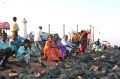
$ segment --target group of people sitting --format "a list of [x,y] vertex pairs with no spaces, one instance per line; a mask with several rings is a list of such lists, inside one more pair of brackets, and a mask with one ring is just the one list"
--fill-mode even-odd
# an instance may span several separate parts
[[10,56],[16,57],[19,63],[26,63],[28,67],[29,65],[30,67],[30,63],[31,61],[38,62],[40,63],[40,67],[41,65],[41,58],[40,60],[41,51],[45,52],[44,53],[44,57],[43,58],[50,62],[59,61],[64,61],[64,60],[68,55],[70,53],[78,53],[76,52],[84,53],[88,43],[88,39],[87,36],[90,32],[91,31],[87,31],[83,30],[85,31],[82,30],[82,31],[78,33],[73,37],[72,42],[68,41],[68,35],[64,35],[63,39],[60,38],[58,34],[54,34],[54,36],[50,34],[48,37],[46,42],[43,48],[40,49],[38,45],[35,43],[33,38],[29,37],[23,41],[24,40],[19,39],[19,37],[17,33],[12,33],[12,35],[11,39],[8,39],[7,36],[7,32],[6,34],[4,30],[0,35],[2,39],[0,41],[0,62],[1,66],[0,70],[2,70],[10,67],[6,65]]
[[88,44],[89,46],[90,38],[88,38],[88,36],[90,33],[90,31],[89,30],[85,31],[87,30],[82,30],[81,32],[77,33],[73,36],[72,42],[68,41],[68,35],[64,35],[63,39],[60,39],[59,35],[58,34],[54,34],[54,36],[50,35],[49,34],[48,39],[45,44],[44,49],[44,58],[46,58],[48,62],[49,61],[64,61],[65,58],[67,58],[69,53],[85,53],[85,50],[87,47]]
[[20,63],[26,63],[26,65],[30,67],[30,61],[35,61],[40,63],[41,66],[41,60],[39,59],[40,53],[39,49],[36,48],[38,47],[34,44],[32,39],[31,38],[25,39],[24,40],[24,41],[20,39],[20,38],[16,33],[12,33],[12,35],[11,39],[8,39],[7,37],[7,33],[4,32],[6,31],[3,31],[0,36],[1,36],[2,39],[0,41],[0,66],[1,64],[0,70],[3,70],[7,68],[9,68],[11,67],[6,65],[8,62],[9,57],[12,56],[17,58],[19,64]]

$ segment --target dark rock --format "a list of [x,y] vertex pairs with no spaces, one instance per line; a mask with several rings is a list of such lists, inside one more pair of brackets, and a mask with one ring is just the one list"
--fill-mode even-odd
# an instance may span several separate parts
[[61,71],[59,70],[55,70],[53,73],[56,75],[60,75],[61,73]]
[[90,79],[96,78],[96,77],[95,73],[90,73],[89,76]]
[[1,73],[0,74],[0,79],[6,79]]
[[75,76],[83,75],[83,71],[81,70],[75,70],[74,72]]

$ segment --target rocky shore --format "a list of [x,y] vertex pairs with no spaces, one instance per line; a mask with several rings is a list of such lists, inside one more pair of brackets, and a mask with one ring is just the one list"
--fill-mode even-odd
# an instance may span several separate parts
[[9,74],[8,76],[3,76],[1,73],[0,78],[1,79],[120,79],[120,51],[116,50],[108,50],[104,51],[96,51],[98,52],[91,51],[87,53],[83,54],[80,54],[72,55],[63,62],[59,62],[55,64],[53,65],[55,66],[43,66],[43,67],[40,71],[34,67],[29,69],[25,68],[22,68],[18,71],[20,72],[14,72],[13,71],[14,75]]

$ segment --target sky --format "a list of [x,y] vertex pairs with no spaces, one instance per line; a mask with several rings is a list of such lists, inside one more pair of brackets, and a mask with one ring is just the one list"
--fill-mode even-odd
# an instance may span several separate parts
[[24,18],[26,18],[27,22],[27,33],[31,32],[29,31],[33,31],[39,26],[43,26],[43,31],[48,32],[48,24],[52,25],[51,26],[51,33],[59,33],[59,34],[62,38],[63,28],[63,24],[65,24],[65,33],[68,34],[68,33],[71,29],[76,31],[76,26],[79,25],[79,30],[77,31],[81,31],[83,29],[88,29],[90,28],[89,25],[93,25],[91,26],[94,27],[95,35],[95,39],[96,41],[99,37],[101,40],[106,40],[110,42],[112,46],[113,45],[120,45],[120,33],[119,29],[120,23],[120,0],[0,0],[0,21],[6,21],[10,23],[11,25],[12,21],[12,17],[15,16],[19,19],[18,20],[17,22],[20,28],[22,26],[21,24],[21,20]]

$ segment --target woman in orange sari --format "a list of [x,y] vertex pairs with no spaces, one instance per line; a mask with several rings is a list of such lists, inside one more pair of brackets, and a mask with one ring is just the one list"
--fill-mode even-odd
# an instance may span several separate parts
[[59,49],[59,47],[57,47],[55,43],[52,39],[52,35],[50,35],[49,34],[48,39],[45,44],[44,49],[44,58],[47,58],[47,61],[53,62],[56,61],[60,61],[62,57],[62,55]]

